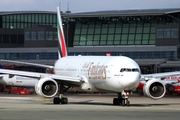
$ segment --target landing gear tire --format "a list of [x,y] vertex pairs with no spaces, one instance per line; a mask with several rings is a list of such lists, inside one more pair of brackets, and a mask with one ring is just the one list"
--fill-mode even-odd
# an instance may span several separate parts
[[68,104],[68,99],[66,98],[62,98],[61,103],[62,104]]
[[123,99],[121,103],[121,104],[124,108],[125,104],[125,100]]
[[121,104],[123,107],[126,106],[130,106],[130,101],[127,99],[122,99]]
[[113,101],[113,105],[120,105],[120,102],[118,98],[114,98]]
[[128,100],[126,100],[126,106],[130,106],[130,101]]
[[118,98],[114,98],[113,100],[113,104],[116,105],[120,105],[124,107],[125,106],[130,106],[130,101],[128,99],[129,92],[127,90],[126,93],[122,94],[121,92],[119,93],[118,94]]
[[56,104],[68,104],[68,99],[65,97],[61,99],[59,97],[55,97],[53,100],[53,103]]
[[61,102],[60,98],[59,97],[55,97],[53,100],[53,103],[56,104],[60,104]]
[[58,85],[59,90],[58,88],[58,92],[56,96],[56,97],[53,98],[53,104],[68,104],[68,98],[67,97],[63,97],[63,95],[70,87],[69,85],[68,87],[63,84],[58,84],[59,86]]

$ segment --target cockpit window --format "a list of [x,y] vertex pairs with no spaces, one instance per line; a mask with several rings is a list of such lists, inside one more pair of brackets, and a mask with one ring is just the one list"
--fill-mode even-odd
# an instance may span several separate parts
[[133,69],[129,68],[123,68],[119,71],[122,72],[138,72],[140,71],[136,68],[131,68]]
[[126,71],[125,70],[125,68],[123,68],[119,71],[122,72]]
[[132,69],[132,72],[138,72],[140,71],[136,68]]
[[127,68],[126,71],[127,72],[131,72],[131,69]]

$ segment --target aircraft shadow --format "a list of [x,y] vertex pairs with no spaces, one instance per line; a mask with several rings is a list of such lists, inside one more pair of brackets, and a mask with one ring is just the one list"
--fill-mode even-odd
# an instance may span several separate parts
[[[97,102],[93,100],[87,100],[85,101],[71,102],[70,102],[67,104],[73,105],[92,105],[107,106],[122,106],[120,105],[113,105],[113,103],[102,103],[104,102],[100,103],[102,102]],[[129,108],[130,107],[146,107],[157,106],[155,107],[159,106],[163,106],[176,105],[180,105],[180,103],[165,103],[159,104],[161,103],[153,104],[155,103],[151,104],[146,104],[144,103],[140,104],[142,103],[138,104],[130,104]],[[44,104],[51,105],[55,105],[52,103],[42,103]],[[66,105],[66,104],[62,104],[65,105]]]
[[[102,106],[100,105],[113,106],[122,106],[120,105],[114,105],[111,103],[103,103],[95,102],[87,101],[84,101],[80,102],[69,102],[69,104],[73,104],[86,105],[99,105]],[[156,104],[146,104],[142,103],[144,104],[130,104],[131,107],[143,107],[158,106],[163,106],[176,105],[180,105],[180,103],[170,103],[164,104],[166,103],[158,104],[160,103]]]

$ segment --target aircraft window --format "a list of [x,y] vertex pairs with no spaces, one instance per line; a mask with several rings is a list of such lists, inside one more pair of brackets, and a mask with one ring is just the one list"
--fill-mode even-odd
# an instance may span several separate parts
[[138,72],[140,71],[136,68],[131,68],[133,69],[127,68],[123,68],[119,71],[122,72]]
[[138,72],[140,71],[136,68],[132,69],[132,72]]
[[119,71],[122,72],[126,71],[125,70],[125,68],[123,68]]
[[127,67],[126,72],[131,72],[131,69],[128,69]]

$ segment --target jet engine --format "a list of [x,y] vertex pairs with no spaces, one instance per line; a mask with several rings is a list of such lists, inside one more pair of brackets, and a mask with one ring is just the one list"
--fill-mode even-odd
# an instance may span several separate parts
[[143,88],[144,95],[148,95],[147,96],[153,99],[159,99],[163,97],[165,95],[166,89],[165,85],[162,83],[162,81],[156,79],[152,79],[148,81],[147,81]]
[[58,85],[56,81],[50,78],[43,78],[39,80],[35,86],[35,92],[39,95],[43,97],[45,97],[49,98],[53,97],[57,94],[58,90]]

